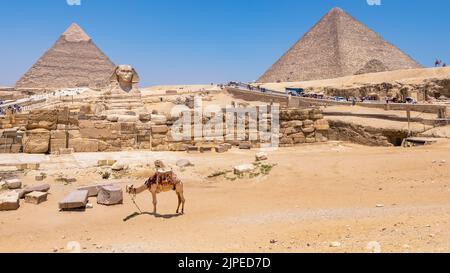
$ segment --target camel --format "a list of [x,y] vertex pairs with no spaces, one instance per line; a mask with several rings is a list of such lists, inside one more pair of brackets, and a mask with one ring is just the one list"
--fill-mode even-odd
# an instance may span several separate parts
[[136,195],[141,193],[147,190],[149,190],[152,195],[153,201],[153,205],[154,209],[153,214],[157,215],[157,194],[164,192],[172,191],[172,190],[176,192],[178,199],[178,206],[175,214],[179,214],[180,208],[181,205],[181,214],[184,214],[185,201],[184,194],[184,187],[182,181],[178,179],[172,170],[167,168],[166,167],[163,162],[159,160],[155,162],[156,174],[151,177],[140,187],[136,188],[132,185],[126,186],[126,192],[130,194]]

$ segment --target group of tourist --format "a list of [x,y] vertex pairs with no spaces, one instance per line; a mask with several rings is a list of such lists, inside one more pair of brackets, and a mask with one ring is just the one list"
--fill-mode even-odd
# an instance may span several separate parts
[[438,58],[435,62],[435,67],[447,67],[447,64],[441,60],[439,59]]
[[[22,107],[20,105],[16,104],[12,105],[11,105],[5,108],[0,108],[0,115],[5,115],[18,113],[22,111]],[[0,104],[0,105],[4,103],[0,103]]]

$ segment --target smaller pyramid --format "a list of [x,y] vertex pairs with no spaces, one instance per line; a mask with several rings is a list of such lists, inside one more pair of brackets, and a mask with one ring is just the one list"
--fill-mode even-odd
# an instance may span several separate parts
[[93,42],[87,33],[78,25],[73,23],[61,36],[57,41],[32,67],[16,84],[16,88],[21,89],[47,89],[66,88],[87,87],[100,88],[108,85],[108,79],[115,67],[111,61]]

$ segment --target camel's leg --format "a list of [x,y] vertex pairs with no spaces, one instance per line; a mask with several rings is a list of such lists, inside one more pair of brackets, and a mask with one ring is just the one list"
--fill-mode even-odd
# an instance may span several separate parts
[[179,211],[181,204],[181,198],[179,194],[177,193],[179,192],[176,192],[178,199],[178,204],[176,212],[177,215],[179,212]]
[[183,184],[181,183],[176,186],[176,190],[178,197],[179,201],[178,210],[177,208],[177,213],[179,213],[179,209],[181,203],[182,207],[181,213],[184,214],[184,210],[185,202]]
[[152,195],[154,210],[153,212],[156,216],[157,210],[157,190],[155,186],[152,186],[150,190]]

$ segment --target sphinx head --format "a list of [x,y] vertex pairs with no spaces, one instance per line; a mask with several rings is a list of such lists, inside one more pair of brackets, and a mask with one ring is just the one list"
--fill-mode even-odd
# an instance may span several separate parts
[[129,65],[120,65],[115,68],[115,69],[110,81],[113,84],[119,85],[123,91],[129,92],[131,90],[139,83],[139,77],[137,73],[133,67]]

